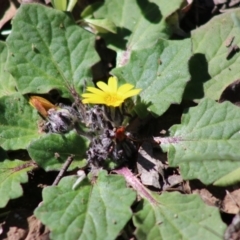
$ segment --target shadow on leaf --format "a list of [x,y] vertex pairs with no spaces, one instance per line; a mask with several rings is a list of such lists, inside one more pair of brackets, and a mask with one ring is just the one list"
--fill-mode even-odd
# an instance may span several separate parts
[[106,39],[107,39],[108,44],[115,46],[117,48],[124,50],[127,48],[127,44],[128,40],[127,41],[126,37],[131,35],[132,33],[129,29],[121,27],[117,27],[117,33],[115,34],[110,33],[102,34],[103,38]]
[[160,22],[162,18],[162,15],[158,6],[154,3],[150,2],[147,0],[137,0],[137,4],[138,4],[141,10],[143,15],[146,19],[152,23],[156,24]]
[[191,76],[191,80],[187,85],[185,89],[184,96],[185,99],[191,100],[196,99],[200,99],[204,97],[204,93],[203,84],[209,80],[211,79],[211,77],[208,71],[208,63],[204,54],[198,53],[193,55],[189,62],[189,69]]

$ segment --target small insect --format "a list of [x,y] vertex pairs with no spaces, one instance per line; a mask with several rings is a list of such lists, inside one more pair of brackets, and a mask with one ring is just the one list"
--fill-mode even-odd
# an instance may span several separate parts
[[115,136],[118,141],[122,141],[127,137],[125,133],[126,133],[126,130],[124,126],[122,126],[115,129]]
[[[73,106],[67,106],[63,104],[55,105],[43,98],[38,96],[31,96],[29,100],[30,104],[40,113],[45,120],[45,123],[43,129],[46,132],[63,134],[75,129],[78,134],[84,135],[89,138],[91,142],[88,151],[86,152],[88,161],[92,169],[102,167],[111,162],[118,166],[123,164],[133,157],[136,152],[136,147],[134,142],[124,126],[122,126],[124,117],[124,108],[109,108],[103,105],[97,105],[91,106],[83,104],[81,98],[74,88],[69,85],[68,88],[74,100]],[[89,132],[84,132],[78,127],[83,125],[87,128]]]

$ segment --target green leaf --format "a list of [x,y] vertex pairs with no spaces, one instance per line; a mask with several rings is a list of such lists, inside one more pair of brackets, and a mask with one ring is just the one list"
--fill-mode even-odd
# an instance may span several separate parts
[[4,208],[10,199],[15,199],[23,195],[23,190],[21,186],[21,183],[26,183],[28,180],[28,176],[27,172],[33,169],[33,164],[30,163],[32,162],[26,162],[18,160],[5,160],[4,162],[0,162],[0,196],[1,194],[0,203],[0,208]]
[[171,131],[170,138],[161,138],[161,147],[168,152],[169,165],[174,166],[180,166],[181,172],[184,179],[200,179],[204,184],[209,184],[217,180],[236,169],[240,167],[240,160],[239,162],[240,150],[239,146],[240,138],[240,113],[239,108],[228,102],[225,102],[221,104],[209,99],[204,99],[197,107],[189,108],[188,113],[183,116],[181,124],[173,126],[170,130]]
[[[221,160],[213,158],[212,160],[208,162],[203,157],[202,162],[200,161],[193,161],[188,163],[186,162],[182,164],[181,165],[181,173],[184,179],[200,179],[203,183],[207,184],[211,184],[214,183],[219,186],[225,186],[233,184],[239,182],[239,178],[235,178],[237,177],[235,176],[230,175],[233,173],[235,169],[240,167],[240,165],[239,161],[235,161],[231,162],[230,160]],[[218,179],[221,180],[219,183],[216,183]],[[224,181],[220,179],[225,178]]]
[[20,94],[16,92],[16,94],[9,96],[5,96],[0,98],[0,141],[1,147],[7,150],[25,149],[28,144],[34,139],[40,138],[40,134],[38,132],[38,124],[39,116],[35,110],[31,107],[26,99]]
[[169,1],[161,0],[146,1],[134,0],[123,0],[120,5],[118,0],[107,0],[101,5],[98,3],[93,4],[88,10],[84,12],[85,16],[93,11],[94,18],[99,19],[106,18],[113,22],[117,27],[117,34],[106,33],[102,35],[106,42],[107,46],[117,52],[117,66],[122,66],[129,58],[133,50],[139,50],[151,47],[153,45],[160,39],[168,39],[172,34],[178,23],[178,15],[177,11],[181,8],[182,0],[173,0]]
[[86,164],[85,155],[86,157],[86,152],[89,142],[87,139],[79,135],[74,131],[72,131],[66,134],[47,134],[38,139],[30,144],[27,150],[28,150],[30,157],[36,161],[38,165],[48,171],[51,170],[59,170],[70,155],[72,154],[75,156],[74,161],[69,169],[72,169],[76,167],[84,167]]
[[102,239],[106,240],[115,239],[126,224],[131,219],[132,213],[130,208],[135,199],[136,195],[131,189],[127,188],[123,178],[116,175],[112,175],[108,176],[104,170],[99,175],[97,180],[93,186],[85,179],[81,183],[77,190],[72,190],[72,187],[77,177],[69,177],[63,178],[57,187],[48,187],[43,189],[43,202],[41,206],[36,209],[34,213],[51,231],[51,239],[66,239],[70,240],[83,239]]
[[95,36],[77,26],[71,18],[66,13],[37,4],[23,4],[18,11],[12,23],[12,32],[8,38],[7,42],[9,49],[8,69],[17,80],[18,88],[22,94],[29,93],[45,93],[54,88],[62,91],[62,96],[69,96],[69,91],[66,85],[74,86],[76,90],[80,93],[83,82],[91,79],[91,66],[95,64],[99,59],[95,50],[94,45]]
[[51,0],[51,2],[54,8],[62,11],[66,11],[67,7],[67,0]]
[[109,32],[117,34],[116,33],[116,28],[115,24],[111,21],[107,19],[84,19],[84,22],[89,23],[87,24],[91,26],[91,28],[95,28],[97,30],[94,30],[100,33],[104,33]]
[[217,208],[212,207],[205,205],[198,195],[183,195],[176,192],[170,193],[165,193],[157,197],[160,205],[153,205],[145,200],[142,204],[140,203],[138,207],[139,211],[134,216],[133,220],[136,227],[137,228],[135,234],[138,240],[165,239],[163,240],[171,239],[198,240],[206,239],[217,240],[222,239],[223,234],[226,227],[221,218]]
[[68,6],[67,7],[67,11],[72,12],[74,7],[75,7],[75,6],[77,2],[77,0],[69,0]]
[[0,41],[0,86],[1,84],[0,93],[0,97],[13,94],[16,93],[16,83],[14,79],[6,70],[6,63],[8,54],[8,50],[6,45],[5,43]]
[[213,18],[205,25],[197,29],[192,32],[192,42],[194,55],[190,62],[190,71],[192,76],[192,80],[189,83],[186,89],[185,98],[190,99],[200,99],[207,97],[215,100],[219,98],[223,90],[231,83],[239,78],[240,53],[235,53],[231,58],[227,59],[227,55],[229,50],[226,46],[232,37],[234,37],[232,45],[240,45],[240,10],[236,8],[236,10],[225,13]]
[[100,7],[102,6],[102,3],[99,1],[95,3],[90,5],[86,6],[81,13],[80,18],[83,19],[87,18],[91,18],[93,17],[93,13]]
[[233,185],[239,182],[240,182],[240,167],[236,168],[238,169],[233,169],[233,170],[217,180],[217,181],[214,182],[213,185],[218,186],[224,186]]
[[169,38],[173,32],[174,22],[171,22],[175,13],[180,7],[183,1],[181,0],[175,0],[167,1],[163,0],[143,1],[136,0],[128,1],[129,0],[122,1],[120,5],[118,0],[106,0],[103,5],[99,7],[99,3],[97,3],[96,8],[93,14],[96,19],[106,18],[112,21],[117,27],[117,35],[108,34],[104,36],[108,46],[116,50],[121,50],[132,49],[130,50],[142,49],[151,46],[160,38]]
[[182,95],[187,82],[190,78],[190,75],[188,71],[188,60],[191,55],[191,48],[190,41],[186,39],[187,40],[177,41],[160,40],[152,47],[139,51],[133,51],[129,61],[124,67],[118,68],[113,70],[112,73],[117,76],[120,80],[124,80],[124,82],[131,83],[137,87],[142,89],[140,96],[142,101],[149,105],[150,104],[149,110],[158,115],[160,115],[164,113],[172,103],[180,103],[182,99]]

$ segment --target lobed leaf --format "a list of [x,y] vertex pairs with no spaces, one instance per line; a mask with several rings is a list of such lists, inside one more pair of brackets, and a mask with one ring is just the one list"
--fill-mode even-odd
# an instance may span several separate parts
[[18,89],[22,94],[31,93],[44,93],[48,92],[52,89],[57,89],[61,91],[63,96],[69,96],[68,85],[74,86],[76,90],[80,93],[84,80],[89,80],[91,76],[90,67],[99,60],[94,47],[95,36],[77,26],[71,18],[65,13],[61,11],[49,8],[39,4],[22,4],[12,22],[12,31],[7,40],[7,44],[9,49],[9,55],[7,67],[10,72],[17,80],[17,85]]
[[117,35],[110,34],[105,36],[107,44],[116,50],[120,49],[124,50],[130,48],[133,50],[140,49],[151,46],[157,39],[162,38],[169,38],[171,35],[173,30],[170,24],[168,24],[171,17],[180,7],[183,1],[179,0],[174,0],[170,2],[167,2],[163,0],[146,1],[137,1],[139,0],[129,1],[125,0],[120,3],[116,0],[106,0],[100,7],[98,3],[92,6],[94,10],[93,15],[97,19],[106,18],[112,21],[118,28]]
[[7,150],[25,149],[32,140],[40,137],[40,134],[38,132],[38,123],[39,117],[36,111],[31,107],[26,99],[19,93],[16,93],[9,96],[5,96],[0,98],[0,141],[1,147]]
[[196,107],[190,108],[187,113],[183,116],[181,124],[170,128],[171,133],[169,138],[161,138],[161,147],[168,152],[169,165],[174,166],[179,166],[184,179],[200,179],[204,184],[209,184],[221,178],[240,167],[240,163],[239,159],[240,153],[239,143],[240,139],[240,112],[239,108],[228,102],[220,104],[209,99],[205,99]]
[[4,208],[10,199],[15,199],[23,195],[23,190],[21,186],[21,183],[26,183],[28,180],[28,171],[32,170],[34,165],[29,162],[26,162],[18,160],[6,160],[2,162],[0,162],[0,196],[1,194],[0,203],[0,208]]
[[[159,38],[163,38],[167,39],[172,35],[173,31],[178,23],[178,16],[177,12],[183,2],[182,0],[172,0],[167,2],[164,0],[144,1],[134,0],[130,1],[126,0],[120,2],[117,0],[107,0],[101,5],[97,2],[90,7],[94,18],[99,19],[107,18],[117,26],[117,34],[112,34],[110,33],[102,35],[109,47],[118,52],[118,66],[123,66],[127,55],[130,56],[130,52],[133,50],[138,50],[148,48],[156,43]],[[84,12],[84,16],[86,17],[86,13]]]
[[35,210],[35,214],[51,231],[51,239],[66,239],[70,240],[99,239],[107,239],[105,240],[115,239],[120,232],[131,217],[132,215],[130,208],[135,199],[136,195],[132,190],[127,188],[123,178],[116,175],[112,175],[108,176],[105,171],[100,172],[97,180],[93,186],[86,179],[82,182],[77,190],[72,190],[72,187],[77,177],[69,177],[63,178],[57,187],[48,187],[43,190],[43,204]]
[[5,43],[0,41],[0,86],[1,84],[0,93],[0,97],[4,96],[8,96],[12,94],[16,93],[16,83],[14,79],[10,74],[10,73],[6,71],[6,63],[8,54],[8,50],[6,45]]
[[[192,78],[187,87],[185,93],[185,98],[190,99],[201,99],[207,97],[215,100],[220,98],[220,95],[227,86],[239,78],[239,72],[240,54],[239,52],[233,53],[228,57],[227,57],[231,47],[240,44],[240,37],[239,33],[240,29],[240,10],[236,9],[215,17],[206,24],[192,32],[192,47],[194,55],[190,62],[190,70]],[[230,43],[231,46],[227,47]]]
[[198,195],[182,195],[176,192],[169,193],[165,192],[160,196],[155,196],[160,204],[156,206],[151,204],[145,200],[138,205],[138,212],[134,215],[133,222],[136,227],[135,236],[140,240],[162,239],[166,240],[175,239],[193,240],[212,239],[222,239],[223,234],[226,227],[221,218],[217,208],[212,207],[205,205]]
[[126,82],[131,83],[137,87],[142,89],[142,92],[140,93],[141,101],[149,105],[149,110],[158,115],[163,114],[169,107],[173,103],[180,103],[182,99],[182,95],[187,82],[190,78],[190,75],[188,71],[188,61],[191,55],[191,46],[190,42],[187,38],[186,40],[178,41],[160,40],[153,46],[140,51],[133,51],[129,61],[125,66],[113,70],[112,73]]
[[32,159],[37,162],[37,164],[43,168],[48,171],[51,170],[59,170],[70,155],[74,154],[74,161],[69,169],[72,169],[76,167],[84,167],[86,164],[85,155],[86,157],[86,152],[89,142],[87,139],[79,135],[74,131],[72,131],[64,135],[60,134],[48,134],[44,135],[40,138],[34,141],[29,145],[27,150],[29,154]]

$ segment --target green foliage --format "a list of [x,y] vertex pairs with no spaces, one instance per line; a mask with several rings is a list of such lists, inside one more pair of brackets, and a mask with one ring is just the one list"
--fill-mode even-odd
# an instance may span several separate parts
[[180,103],[182,99],[182,95],[187,82],[191,78],[188,69],[188,61],[191,55],[191,47],[189,39],[186,40],[178,41],[160,40],[151,47],[140,50],[132,51],[129,61],[125,66],[114,69],[113,74],[127,82],[131,83],[142,89],[140,96],[142,101],[150,105],[148,109],[158,115],[162,115],[169,107],[172,103]]
[[7,96],[15,93],[16,91],[16,84],[15,80],[6,70],[6,61],[8,53],[8,49],[5,43],[4,42],[0,42],[0,83],[1,87],[0,92],[0,97]]
[[66,13],[36,4],[26,4],[21,7],[18,12],[13,21],[12,34],[7,38],[7,43],[9,50],[9,55],[7,67],[9,72],[17,79],[17,88],[22,94],[31,93],[46,93],[52,89],[56,89],[60,91],[63,97],[69,96],[68,84],[72,86],[80,93],[84,82],[89,80],[91,76],[90,67],[99,60],[96,52],[94,48],[94,35],[93,35],[78,27],[70,17]]
[[[171,128],[171,137],[163,139],[161,146],[164,149],[168,151],[169,163],[173,166],[180,166],[182,175],[186,179],[193,179],[197,178],[207,184],[211,183],[222,177],[240,166],[239,158],[240,152],[239,143],[240,133],[240,112],[237,107],[228,102],[220,104],[209,99],[205,99],[196,107],[190,109],[183,117],[181,125],[176,125]],[[240,181],[239,176],[236,180]]]
[[25,183],[28,181],[28,177],[27,172],[28,172],[33,169],[33,167],[29,162],[29,164],[19,160],[9,161],[11,160],[4,160],[6,161],[1,161],[0,178],[0,195],[1,193],[0,206],[1,208],[5,207],[9,200],[11,199],[15,199],[23,195],[23,190],[20,183]]
[[183,1],[181,0],[174,0],[167,2],[163,0],[145,1],[136,1],[138,0],[131,1],[125,0],[120,3],[116,0],[107,0],[100,7],[98,2],[92,6],[93,10],[93,15],[95,19],[107,18],[113,22],[117,27],[117,34],[115,35],[111,34],[104,36],[109,47],[110,47],[117,51],[121,50],[124,51],[128,49],[132,50],[143,49],[151,46],[160,38],[168,39],[171,35],[174,27],[177,23],[174,17],[176,12],[180,7]]
[[160,196],[155,196],[160,205],[151,205],[148,201],[144,200],[143,203],[139,203],[138,210],[133,219],[134,224],[137,228],[135,233],[138,239],[179,239],[218,239],[223,233],[225,229],[225,224],[221,222],[219,214],[216,208],[206,206],[198,196],[194,195],[190,196],[177,193],[164,193]]
[[[44,223],[49,226],[52,232],[52,239],[67,239],[71,240],[78,239],[115,239],[120,232],[132,216],[132,212],[130,208],[135,199],[136,195],[134,191],[126,187],[124,180],[121,176],[113,175],[109,175],[103,170],[99,175],[97,181],[92,185],[86,178],[76,190],[72,190],[72,187],[77,178],[73,177],[68,177],[63,179],[57,187],[49,187],[44,189],[43,194],[43,205],[35,210],[35,215]],[[58,220],[61,219],[61,224]]]
[[117,53],[117,66],[121,66],[125,65],[133,50],[138,50],[148,48],[155,44],[160,38],[167,39],[170,37],[178,23],[177,13],[183,1],[181,0],[174,0],[167,2],[163,0],[147,1],[139,1],[135,0],[133,1],[123,0],[120,5],[118,0],[107,0],[104,4],[94,3],[84,16],[88,16],[92,14],[93,17],[97,19],[106,18],[114,23],[117,28],[117,34],[113,34],[109,33],[103,34],[103,38],[104,38],[108,47],[114,49]]
[[36,161],[38,165],[47,170],[57,170],[61,169],[62,165],[66,160],[69,155],[74,154],[74,164],[71,165],[72,168],[79,167],[83,167],[86,165],[86,161],[84,159],[88,144],[88,140],[80,136],[73,131],[72,131],[66,135],[54,134],[49,134],[45,135],[33,142],[29,145],[28,150],[30,157]]
[[231,164],[237,169],[233,169],[231,168],[229,169],[233,171],[230,171],[225,175],[214,182],[214,185],[219,186],[224,186],[233,185],[238,182],[240,181],[239,172],[240,174],[240,169],[237,165],[236,163]]
[[76,4],[77,2],[77,0],[51,0],[51,2],[54,8],[62,11],[69,11],[71,12]]
[[236,8],[236,11],[229,12],[214,18],[205,25],[192,32],[192,42],[193,56],[190,62],[190,71],[192,76],[192,80],[186,88],[185,97],[189,99],[200,99],[207,97],[215,100],[219,99],[222,92],[228,85],[239,78],[238,74],[239,70],[238,67],[240,60],[240,54],[234,54],[228,58],[227,57],[229,49],[226,47],[233,37],[234,38],[232,45],[236,45],[240,43],[240,38],[239,34],[240,28],[240,10]]
[[110,32],[116,34],[116,27],[113,22],[107,19],[89,19],[85,18],[84,21],[87,25],[93,29],[93,32],[105,33]]
[[51,0],[51,2],[54,8],[62,11],[66,11],[67,7],[67,0]]
[[39,119],[37,112],[33,111],[32,107],[28,104],[27,100],[19,93],[15,93],[8,96],[4,96],[0,98],[0,109],[1,113],[0,118],[0,141],[1,147],[7,150],[11,150],[24,149],[28,146],[31,141],[40,137],[38,130],[37,123]]
[[[51,132],[49,111],[44,120],[28,102],[30,95],[42,95],[56,103],[66,103],[68,108],[75,100],[74,111],[84,115],[84,108],[77,109],[77,97],[81,98],[85,84],[93,85],[92,67],[100,61],[95,45],[96,36],[77,25],[71,14],[63,11],[72,11],[77,1],[52,1],[55,9],[38,4],[22,4],[12,22],[12,30],[6,42],[0,42],[0,187],[0,207],[4,208],[10,200],[24,195],[20,184],[28,181],[27,173],[37,165],[46,171],[55,170],[59,171],[69,156],[75,155],[68,174],[77,173],[76,169],[92,169],[92,179],[88,176],[83,180],[74,176],[63,177],[58,186],[46,187],[43,191],[43,203],[35,209],[35,214],[51,231],[51,239],[115,239],[122,234],[140,239],[221,239],[225,228],[217,208],[207,206],[195,195],[183,195],[175,192],[155,194],[145,188],[131,175],[113,167],[118,166],[110,157],[107,162],[117,174],[112,175],[88,162],[86,153],[89,149],[90,141],[102,128],[93,133],[89,131],[92,118],[83,129],[78,129],[76,123],[70,132],[60,134]],[[160,146],[168,155],[168,162],[171,167],[178,167],[183,180],[199,179],[202,183],[223,186],[239,183],[240,155],[240,109],[229,102],[217,103],[224,89],[239,78],[238,73],[240,54],[236,52],[227,56],[229,49],[225,41],[233,37],[232,45],[239,44],[240,14],[238,9],[215,17],[205,25],[193,31],[189,37],[181,40],[170,40],[175,30],[179,28],[179,12],[185,1],[181,0],[166,1],[162,0],[147,1],[141,0],[106,0],[87,7],[83,12],[80,20],[95,29],[95,33],[105,41],[107,46],[116,52],[116,64],[110,72],[118,78],[120,83],[129,83],[143,90],[130,105],[143,118],[147,116],[162,117],[172,104],[181,104],[187,108],[182,116],[180,124],[173,112],[174,125],[170,127],[169,137],[157,137]],[[12,151],[24,150],[28,157],[26,161],[9,157]],[[196,106],[189,108],[190,104],[185,104],[185,100],[195,100]],[[58,93],[55,99],[51,94],[53,89]],[[64,124],[68,124],[69,119],[63,116]],[[116,117],[123,118],[119,112],[115,111]],[[135,170],[134,159],[130,161]],[[71,113],[74,119],[80,116]],[[59,109],[57,105],[49,110]],[[35,107],[39,110],[39,102]],[[137,195],[144,199],[136,199]],[[111,136],[116,142],[116,136]],[[112,153],[113,148],[107,150]],[[173,119],[164,119],[168,122]]]

